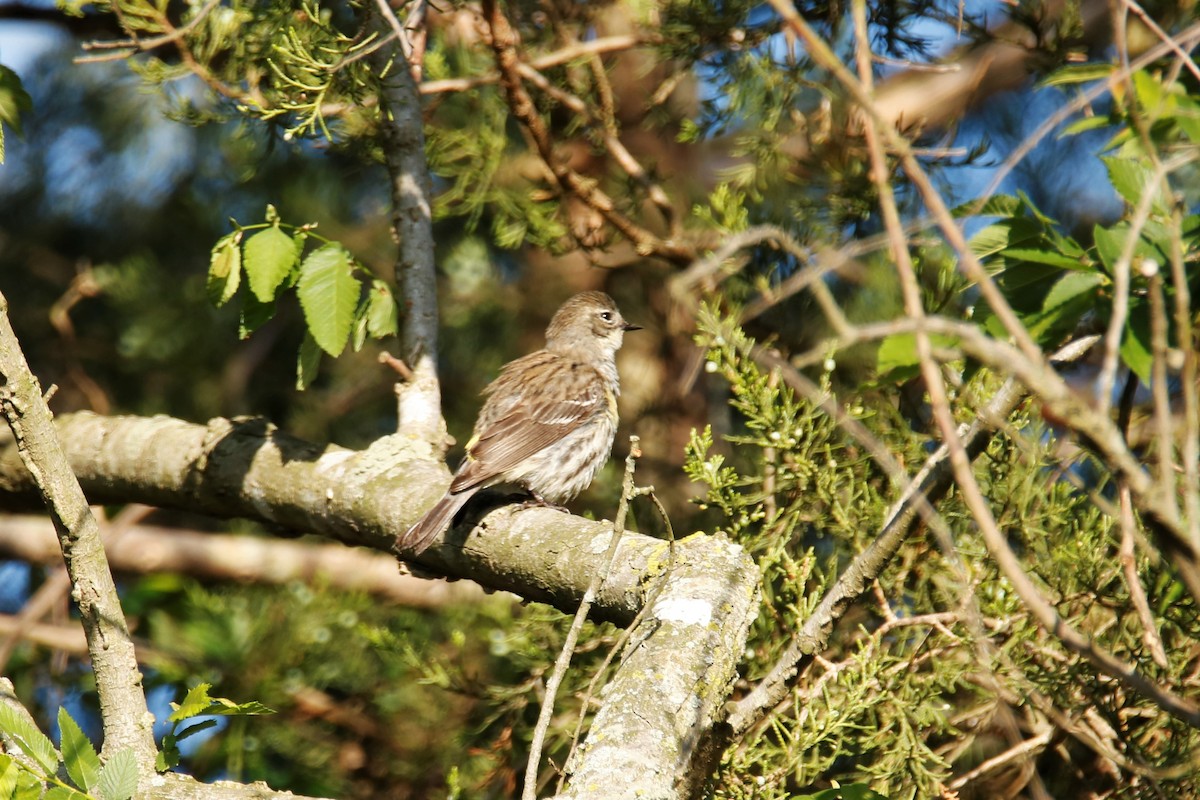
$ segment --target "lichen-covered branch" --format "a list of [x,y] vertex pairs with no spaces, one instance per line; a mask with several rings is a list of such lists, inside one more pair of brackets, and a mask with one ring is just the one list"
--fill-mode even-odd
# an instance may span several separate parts
[[106,756],[127,749],[132,751],[142,774],[152,773],[156,750],[152,733],[153,718],[148,710],[132,642],[101,541],[96,520],[66,458],[39,383],[29,369],[8,319],[6,299],[0,294],[0,410],[13,434],[12,458],[18,459],[54,523],[85,631],[99,698]]
[[[313,445],[278,432],[263,420],[214,420],[205,426],[165,417],[106,417],[83,413],[62,416],[55,422],[68,459],[90,500],[97,503],[138,502],[225,517],[245,517],[389,552],[397,532],[405,529],[444,492],[450,476],[443,464],[426,460],[418,448],[401,437],[386,437],[362,452]],[[463,520],[420,557],[424,567],[548,604],[569,612],[576,608],[602,557],[594,543],[607,540],[611,526],[548,509],[505,505],[503,496],[481,497],[469,506]],[[658,541],[630,533],[595,604],[596,617],[627,624],[638,611],[646,588],[642,582]],[[25,510],[37,506],[36,490],[11,441],[0,441],[0,509]],[[695,538],[679,543],[677,559],[702,561],[733,545],[715,539]]]
[[[426,158],[421,101],[399,38],[390,45],[374,51],[370,57],[379,81],[379,136],[391,187],[393,232],[399,248],[395,270],[397,291],[402,300],[401,340],[402,354],[412,373],[411,381],[398,385],[398,432],[411,439],[428,443],[439,456],[448,444],[447,431],[441,408],[437,366],[438,306],[431,205],[432,185]],[[392,27],[384,16],[393,14],[385,2],[370,12],[369,22],[381,36],[388,36]]]

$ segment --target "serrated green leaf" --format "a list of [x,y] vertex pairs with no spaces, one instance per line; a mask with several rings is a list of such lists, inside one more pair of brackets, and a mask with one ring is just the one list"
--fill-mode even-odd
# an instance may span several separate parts
[[9,755],[0,754],[0,800],[7,800],[13,796],[17,786],[17,781],[20,770],[18,766]]
[[45,788],[43,781],[39,779],[37,775],[25,768],[18,771],[16,789],[12,796],[12,800],[44,800],[43,795]]
[[191,736],[214,727],[218,724],[216,720],[212,719],[206,719],[189,726],[176,734],[173,738],[173,743],[177,743]]
[[335,357],[342,352],[349,337],[361,291],[361,284],[351,271],[351,260],[348,252],[340,244],[330,243],[311,253],[302,263],[297,291],[310,334],[322,350]]
[[61,754],[67,773],[76,786],[86,792],[90,792],[97,782],[101,763],[92,744],[64,707],[59,707],[58,720],[61,736]]
[[[1153,221],[1148,221],[1142,230],[1142,234],[1134,246],[1132,255],[1135,263],[1140,259],[1151,259],[1161,265],[1169,262],[1169,245],[1172,235],[1169,229],[1165,226]],[[1111,274],[1126,242],[1131,230],[1129,222],[1120,222],[1110,228],[1094,227],[1093,234],[1097,255]]]
[[1159,105],[1163,103],[1165,87],[1160,79],[1146,70],[1137,70],[1132,76],[1135,96],[1142,109],[1154,115],[1160,110]]
[[49,789],[44,796],[42,800],[92,800],[89,795],[81,793],[69,787],[59,786],[54,786]]
[[31,723],[7,705],[0,705],[0,730],[13,739],[19,748],[45,770],[45,775],[55,775],[60,761],[58,753],[49,739]]
[[1105,79],[1111,75],[1115,67],[1110,63],[1098,63],[1071,65],[1057,70],[1038,83],[1042,86],[1054,86],[1069,85]]
[[1099,289],[1108,280],[1105,276],[1092,272],[1067,272],[1051,286],[1045,295],[1039,313],[1023,314],[1021,318],[1031,336],[1044,348],[1050,348],[1057,344],[1063,334],[1076,329],[1084,316],[1096,309]]
[[164,737],[162,748],[156,755],[155,768],[157,772],[165,772],[180,764],[181,754],[177,747],[175,747],[173,742],[168,742],[169,735]]
[[980,230],[969,240],[969,247],[976,256],[982,258],[999,253],[1009,247],[1035,240],[1043,233],[1043,227],[1034,220],[1023,217],[1013,217],[998,221]]
[[290,274],[298,259],[298,252],[294,239],[274,225],[256,233],[244,243],[243,266],[252,292],[261,303],[268,303],[274,300],[277,289],[281,286]]
[[1167,206],[1159,184],[1154,180],[1154,172],[1146,161],[1141,159],[1114,157],[1103,157],[1110,181],[1120,196],[1131,206],[1137,206],[1146,190],[1154,193],[1152,208],[1158,213],[1166,213]]
[[296,389],[301,392],[316,379],[318,372],[322,350],[307,330],[298,353],[297,366]]
[[1047,294],[1043,304],[1043,310],[1049,311],[1076,301],[1079,297],[1085,297],[1089,304],[1093,304],[1098,293],[1098,288],[1107,282],[1106,277],[1094,272],[1069,272],[1057,281]]
[[137,790],[138,776],[136,760],[132,749],[125,749],[118,752],[108,759],[101,769],[95,793],[103,800],[129,800]]
[[211,684],[207,683],[201,683],[190,689],[181,704],[172,704],[174,711],[167,719],[172,722],[177,722],[204,713],[211,704],[211,699],[208,694]]
[[210,255],[210,264],[206,287],[209,300],[216,306],[220,307],[229,301],[235,294],[240,284],[241,272],[241,252],[238,245],[243,232],[239,230],[222,237],[213,248]]
[[979,208],[975,208],[977,201],[965,203],[955,208],[953,214],[957,217],[970,215],[975,216],[988,216],[1011,217],[1018,212],[1020,205],[1019,199],[1013,196],[998,194],[987,198]]

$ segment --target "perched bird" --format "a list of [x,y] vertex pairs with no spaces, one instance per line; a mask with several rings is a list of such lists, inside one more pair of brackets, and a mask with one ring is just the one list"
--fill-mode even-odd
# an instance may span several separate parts
[[615,359],[625,332],[641,328],[624,320],[612,299],[604,292],[588,291],[569,298],[554,315],[546,331],[546,347],[505,365],[498,377],[482,391],[485,398],[464,457],[444,497],[397,539],[396,548],[414,555],[423,552],[451,523],[455,515],[477,491],[503,482],[524,486],[539,503],[560,504],[572,499],[591,483],[596,472],[608,460],[616,432],[619,382]]

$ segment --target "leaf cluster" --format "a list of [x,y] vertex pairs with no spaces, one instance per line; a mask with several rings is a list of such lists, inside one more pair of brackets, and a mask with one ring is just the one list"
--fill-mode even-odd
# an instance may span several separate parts
[[138,781],[137,767],[132,750],[119,750],[102,763],[92,744],[65,708],[60,708],[57,721],[61,735],[61,751],[29,721],[9,706],[0,705],[0,736],[15,744],[15,750],[7,754],[0,754],[0,800],[129,800],[137,790]]
[[[342,245],[315,234],[312,225],[293,226],[281,222],[273,206],[268,206],[265,223],[243,226],[234,221],[235,230],[220,239],[212,249],[207,283],[209,298],[218,307],[237,297],[244,274],[249,290],[242,292],[240,335],[245,339],[275,315],[275,301],[281,292],[294,289],[304,313],[306,336],[298,354],[297,388],[302,389],[314,378],[322,352],[337,358],[350,340],[355,351],[360,350],[368,337],[380,338],[396,334],[398,326],[397,307],[389,284],[373,276],[366,267],[354,259]],[[364,294],[363,283],[356,273],[365,274],[370,283]],[[322,244],[304,253],[310,239]]]

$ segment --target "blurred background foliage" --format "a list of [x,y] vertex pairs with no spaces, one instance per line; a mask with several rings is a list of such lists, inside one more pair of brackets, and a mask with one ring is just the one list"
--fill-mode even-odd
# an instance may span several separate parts
[[[381,276],[392,269],[388,186],[375,137],[377,123],[361,4],[234,0],[210,6],[117,0],[78,6],[79,17],[32,3],[0,8],[0,62],[15,66],[33,102],[0,167],[0,285],[31,364],[45,386],[56,385],[55,412],[164,414],[200,422],[216,415],[261,414],[296,436],[359,448],[394,428],[393,373],[376,359],[389,340],[328,360],[307,392],[292,389],[303,326],[294,299],[250,339],[239,341],[237,307],[212,308],[204,289],[210,248],[238,222],[258,222],[270,203],[289,224],[313,224]],[[831,579],[876,531],[894,491],[887,475],[826,415],[755,368],[747,335],[790,354],[804,352],[830,334],[809,294],[797,294],[739,326],[727,314],[797,272],[799,259],[758,245],[699,322],[667,290],[678,265],[641,255],[583,204],[545,188],[544,173],[493,81],[425,95],[427,150],[435,181],[444,412],[459,440],[467,436],[481,389],[506,360],[537,347],[550,313],[573,290],[604,287],[646,332],[629,337],[622,358],[622,434],[638,432],[646,452],[637,479],[656,486],[680,534],[702,531],[742,540],[764,567],[764,605],[743,670],[748,681],[762,676]],[[497,596],[473,606],[416,611],[315,586],[208,586],[183,575],[123,579],[125,605],[141,638],[156,712],[201,680],[225,697],[265,702],[280,718],[236,718],[187,750],[182,767],[201,777],[268,781],[273,787],[337,797],[510,797],[518,784],[545,673],[566,629],[558,613]],[[882,230],[864,146],[849,130],[853,106],[829,75],[793,49],[767,5],[705,2],[514,3],[506,7],[528,57],[608,36],[638,34],[645,46],[604,57],[601,70],[582,56],[543,68],[545,79],[590,109],[580,116],[551,91],[534,95],[565,160],[654,234],[696,242],[696,255],[755,224],[775,224],[812,247],[868,239]],[[710,790],[715,797],[783,798],[837,781],[864,781],[889,798],[934,797],[951,779],[1044,726],[1052,712],[1100,715],[1093,728],[1133,763],[1185,764],[1198,744],[1194,730],[1150,712],[1050,640],[1004,587],[957,497],[940,505],[958,544],[958,562],[931,540],[914,539],[878,584],[881,603],[852,610],[826,657],[837,666],[815,674],[777,714],[730,753]],[[1074,87],[1038,87],[1034,81],[1068,62],[1112,59],[1112,41],[1087,24],[1084,6],[881,0],[867,6],[881,78],[962,47],[987,46],[1004,8],[1019,30],[1038,29],[1037,68],[920,139],[924,161],[952,204],[973,198],[1037,124],[1077,95]],[[1150,663],[1112,569],[1111,519],[1095,510],[1106,467],[1078,454],[1064,462],[1057,432],[1026,408],[1009,424],[1022,434],[993,444],[977,469],[1002,525],[1074,622],[1138,665]],[[1127,209],[1096,157],[1115,129],[1099,127],[1068,138],[1045,137],[1002,183],[1089,248],[1094,224],[1112,225]],[[874,345],[817,358],[805,370],[910,469],[930,451],[931,434],[915,383],[878,373]],[[1196,794],[1195,766],[1150,780],[1107,769],[1107,762],[1066,736],[1027,773],[1014,769],[964,789],[962,797],[1156,796]],[[454,2],[426,8],[425,84],[491,75],[495,63],[472,5]],[[23,643],[5,669],[50,727],[57,705],[93,706],[87,668]],[[903,317],[893,265],[879,252],[862,256],[827,284],[851,321]],[[965,317],[975,303],[948,250],[932,236],[912,242],[928,309]],[[1141,566],[1173,659],[1161,674],[1173,677],[1195,657],[1195,605]],[[615,631],[597,625],[575,663],[546,755],[561,766],[588,683]],[[198,19],[178,47],[77,64],[83,42],[165,34]],[[854,41],[844,3],[800,3],[800,12],[849,60]],[[46,576],[40,567],[0,565],[0,610],[13,614]],[[611,518],[620,489],[614,462],[575,508]],[[960,388],[960,419],[971,419],[996,382],[984,371]],[[613,130],[649,174],[644,181],[617,167],[603,140]],[[161,512],[156,522],[253,532],[253,526]],[[1167,28],[1190,20],[1191,5],[1146,7]],[[1088,112],[1121,125],[1124,106],[1099,99]],[[926,625],[899,625],[889,610],[945,615]],[[899,178],[895,189],[909,218],[925,209]],[[1089,487],[1047,478],[1064,471],[1099,475]],[[648,509],[634,509],[644,531],[662,532]],[[659,183],[673,208],[656,208],[649,185]]]

